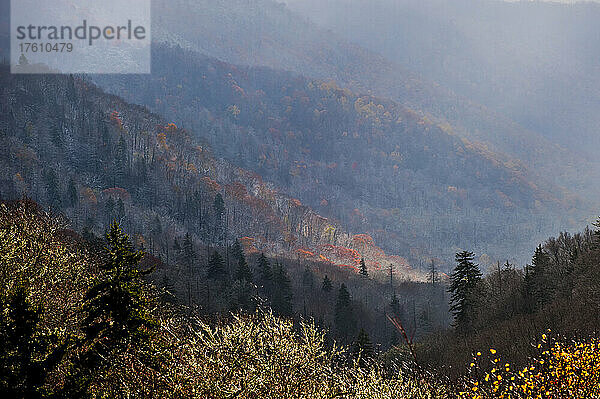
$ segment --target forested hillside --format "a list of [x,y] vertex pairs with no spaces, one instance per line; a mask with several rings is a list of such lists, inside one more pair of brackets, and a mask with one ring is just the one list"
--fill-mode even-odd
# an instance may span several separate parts
[[[445,124],[457,134],[505,156],[507,160],[529,167],[538,180],[550,182],[582,194],[594,205],[598,192],[592,182],[599,177],[594,157],[567,150],[545,137],[546,131],[525,128],[508,115],[463,91],[455,91],[442,80],[425,73],[430,69],[444,69],[443,76],[462,74],[464,79],[474,75],[484,82],[494,64],[485,63],[471,75],[472,67],[467,60],[450,65],[439,57],[447,54],[451,60],[459,57],[453,53],[463,38],[442,30],[449,22],[438,18],[446,8],[431,6],[432,12],[410,13],[382,7],[386,13],[379,16],[377,3],[357,0],[349,7],[333,1],[313,2],[301,0],[299,9],[312,12],[302,15],[274,0],[236,0],[200,1],[153,1],[153,13],[157,30],[153,40],[171,45],[177,45],[233,64],[266,66],[295,72],[325,81],[334,80],[341,87],[346,87],[360,94],[366,93],[394,100],[441,124]],[[553,98],[558,104],[565,95],[560,92],[525,103],[530,97],[530,92],[520,92],[513,99],[519,113]],[[555,107],[551,114],[556,126],[568,119],[580,123],[579,112],[567,112],[565,108]],[[404,65],[397,62],[398,57],[419,61],[425,56],[430,63]],[[530,81],[519,81],[513,86],[520,90],[537,82],[535,78]],[[482,85],[483,92],[491,99],[507,97],[501,90],[495,97]],[[485,6],[470,7],[466,1],[455,8],[478,9]],[[327,25],[331,13],[341,25]],[[565,93],[580,93],[574,88],[564,87]],[[381,17],[384,21],[364,19],[370,15]],[[466,51],[466,55],[477,59],[479,53]],[[419,8],[427,7],[428,2],[416,1]],[[544,82],[538,82],[539,92],[543,96]],[[557,76],[554,81],[560,86],[564,76]],[[493,43],[486,48],[486,54],[495,49]],[[477,29],[470,38],[483,36]],[[576,126],[574,130],[564,131],[568,140],[570,131],[580,132]],[[370,32],[374,32],[363,41],[363,33]],[[464,26],[473,26],[472,20],[467,20]],[[536,5],[528,5],[534,15]],[[366,9],[356,8],[356,4],[363,4]],[[536,65],[532,64],[532,73],[536,74]],[[346,21],[355,29],[343,25]],[[445,44],[448,51],[440,51]],[[545,107],[538,107],[541,114]]]
[[[243,170],[213,156],[205,142],[141,107],[128,104],[117,97],[104,94],[91,83],[81,78],[45,76],[24,78],[10,75],[4,66],[2,73],[2,133],[8,145],[3,154],[2,195],[7,198],[23,195],[31,196],[58,210],[64,210],[77,226],[90,229],[103,228],[115,215],[130,229],[140,233],[154,230],[147,227],[159,220],[165,227],[159,230],[178,232],[189,231],[212,244],[219,244],[242,236],[257,237],[256,244],[291,249],[290,237],[295,235],[298,245],[306,245],[346,243],[352,240],[335,223],[319,216],[295,200],[280,194],[257,175]],[[159,238],[147,235],[148,245],[161,243]]]
[[595,2],[581,2],[566,5],[558,2],[526,1],[460,0],[456,1],[436,0],[377,0],[373,1],[351,0],[337,0],[321,2],[309,0],[286,0],[291,7],[317,23],[324,29],[330,29],[344,39],[373,50],[392,61],[446,87],[463,96],[505,115],[520,124],[543,135],[553,141],[590,156],[589,146],[599,144],[596,132],[600,123],[597,110],[600,105],[597,94],[600,87],[597,58],[598,38],[593,25],[600,15],[600,6]]
[[[312,316],[324,326],[335,326],[336,302],[343,282],[353,314],[337,339],[354,340],[358,328],[364,328],[381,344],[390,345],[391,333],[382,310],[391,306],[393,290],[398,289],[396,310],[399,316],[411,322],[413,332],[421,336],[436,326],[448,325],[443,289],[432,293],[424,283],[406,281],[425,281],[425,273],[413,270],[402,257],[386,255],[368,235],[347,233],[339,222],[320,216],[297,200],[285,196],[263,182],[257,175],[236,167],[212,155],[209,146],[142,107],[128,104],[119,98],[106,94],[84,79],[65,76],[45,76],[25,77],[8,74],[5,69],[0,77],[3,89],[0,99],[1,118],[0,131],[7,145],[0,155],[0,197],[4,199],[33,198],[43,206],[67,217],[75,228],[91,241],[105,232],[112,220],[116,220],[129,231],[136,247],[144,249],[163,265],[159,271],[161,284],[172,287],[182,302],[204,314],[228,311],[240,307],[249,310],[258,306],[255,289],[239,280],[260,284],[266,278],[277,282],[272,291],[260,291],[267,303],[282,314]],[[268,255],[269,271],[264,270],[266,259],[259,263],[261,252]],[[394,275],[391,284],[387,273],[391,265]],[[365,270],[359,273],[363,261]]]
[[[454,329],[431,337],[421,342],[417,351],[421,362],[452,378],[457,378],[468,370],[473,388],[478,385],[485,397],[501,397],[514,389],[523,392],[523,397],[535,397],[534,382],[544,384],[539,393],[550,397],[598,397],[598,382],[588,381],[582,385],[578,376],[600,376],[599,349],[597,344],[600,262],[600,223],[596,222],[595,227],[576,234],[563,232],[539,245],[527,265],[498,264],[496,270],[483,276],[471,252],[456,254],[457,262],[448,287],[451,292],[451,310],[454,316]],[[590,346],[573,345],[573,340],[585,340]],[[543,373],[552,373],[551,383]],[[568,388],[570,393],[560,391],[561,387]],[[533,357],[537,358],[534,364],[528,365]],[[589,373],[589,367],[593,365],[594,372]],[[472,397],[479,397],[475,389]]]
[[561,189],[538,180],[527,168],[457,136],[445,125],[439,125],[411,110],[391,101],[367,95],[359,95],[332,82],[322,82],[271,69],[234,66],[175,47],[155,46],[153,53],[153,72],[152,76],[96,77],[103,86],[133,102],[147,105],[153,110],[182,124],[207,141],[217,154],[264,177],[322,214],[339,220],[353,231],[367,232],[388,251],[408,256],[413,263],[427,262],[432,255],[448,260],[456,250],[470,246],[493,257],[506,256],[522,260],[532,243],[543,239],[545,232],[571,222],[578,214],[578,201]]

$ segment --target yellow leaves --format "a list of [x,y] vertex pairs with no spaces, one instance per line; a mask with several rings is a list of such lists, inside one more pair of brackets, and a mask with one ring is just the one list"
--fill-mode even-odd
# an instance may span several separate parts
[[490,353],[492,354],[496,354],[496,350],[494,349],[490,349]]
[[[579,342],[567,344],[555,343],[546,350],[540,351],[539,358],[531,360],[531,364],[517,371],[512,371],[509,363],[505,363],[503,368],[492,368],[491,372],[484,375],[480,382],[472,381],[469,387],[478,387],[477,393],[483,397],[514,398],[574,397],[600,397],[600,341],[592,340],[588,342]],[[475,398],[472,389],[469,393],[461,394],[460,397]],[[548,343],[548,334],[542,334],[542,342]],[[494,359],[491,364],[497,364],[500,360]],[[490,353],[495,354],[495,350],[490,348]]]
[[166,135],[164,132],[160,132],[157,136],[157,142],[162,149],[164,150],[168,150],[167,139]]
[[85,251],[78,244],[65,239],[67,232],[64,223],[32,208],[23,201],[9,206],[2,204],[0,209],[0,263],[4,266],[0,272],[0,292],[8,292],[15,281],[26,281],[30,295],[29,299],[43,310],[42,322],[50,327],[65,327],[63,316],[67,314],[78,314],[77,310],[83,297],[83,290],[91,265]]

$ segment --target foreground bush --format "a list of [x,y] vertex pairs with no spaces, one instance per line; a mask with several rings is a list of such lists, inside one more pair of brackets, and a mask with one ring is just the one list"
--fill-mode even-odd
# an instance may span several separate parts
[[404,378],[399,374],[390,378],[377,367],[363,368],[345,364],[346,354],[343,349],[337,347],[326,349],[324,333],[318,330],[313,324],[303,323],[297,332],[291,322],[277,318],[270,314],[257,314],[253,316],[237,316],[230,322],[214,327],[201,323],[180,349],[178,363],[180,368],[177,372],[180,378],[187,375],[186,383],[197,397],[223,398],[227,397],[250,398],[327,398],[335,397],[350,398],[425,398],[444,397],[440,389],[425,382]]
[[[468,391],[461,394],[463,398],[592,398],[600,398],[600,340],[595,339],[588,342],[573,342],[566,344],[558,342],[549,343],[546,335],[542,335],[542,341],[538,346],[541,352],[539,357],[533,360],[528,366],[521,369],[513,370],[509,363],[502,362],[498,357],[492,356],[493,368],[478,378],[471,381],[467,384]],[[471,370],[474,375],[479,374],[479,366],[476,359]],[[491,354],[495,356],[495,349],[490,349]],[[480,352],[477,357],[481,356]]]

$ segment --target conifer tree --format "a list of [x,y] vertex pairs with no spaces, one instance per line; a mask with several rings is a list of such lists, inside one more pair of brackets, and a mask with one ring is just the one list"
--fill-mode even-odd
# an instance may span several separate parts
[[173,247],[174,252],[175,250],[176,255],[179,255],[181,251],[181,246],[177,238],[174,238]]
[[392,299],[390,303],[390,307],[391,311],[394,316],[399,317],[401,316],[402,311],[400,303],[396,294],[395,293],[392,295]]
[[71,177],[67,189],[67,200],[68,206],[73,207],[77,205],[79,200],[78,194],[75,182]]
[[523,306],[523,311],[527,313],[532,313],[535,309],[534,286],[531,269],[531,265],[526,265],[524,268],[524,274],[522,288]]
[[122,221],[125,216],[125,208],[123,200],[120,197],[117,201],[116,206],[116,215],[117,221],[122,222]]
[[530,269],[531,291],[534,309],[539,309],[545,305],[550,299],[552,294],[550,284],[551,277],[550,276],[550,260],[548,256],[543,250],[540,244],[536,249],[532,260],[532,264]]
[[236,273],[236,279],[241,281],[245,281],[249,283],[252,282],[252,273],[248,265],[244,255],[242,252],[239,258]]
[[127,151],[126,145],[123,134],[121,134],[117,145],[115,150],[114,159],[114,174],[113,172],[114,180],[114,186],[124,186],[126,176],[128,172]]
[[243,310],[249,312],[253,311],[255,307],[252,296],[253,288],[251,284],[245,279],[240,280],[233,281],[229,289],[229,293],[228,298],[230,311],[234,312],[236,311]]
[[215,197],[213,204],[213,208],[218,222],[220,222],[220,221],[223,216],[225,212],[225,206],[224,201],[222,196],[219,192]]
[[357,337],[353,343],[352,348],[352,353],[355,359],[359,359],[359,365],[362,367],[366,366],[373,358],[374,354],[374,350],[373,345],[368,335],[362,327],[359,332]]
[[100,368],[110,367],[110,358],[127,347],[146,348],[158,325],[150,313],[152,301],[149,297],[144,278],[154,270],[142,270],[138,267],[143,253],[134,250],[128,237],[115,220],[106,236],[105,260],[100,266],[100,272],[85,296],[85,303],[83,309],[85,316],[82,329],[85,335],[83,344],[87,349],[82,357],[82,361],[77,372],[79,388],[84,390],[92,375]]
[[215,198],[213,204],[213,208],[215,216],[214,225],[214,233],[213,238],[217,238],[217,241],[224,239],[225,229],[224,222],[225,208],[225,204],[222,196],[219,192]]
[[60,186],[55,170],[51,168],[45,173],[46,185],[46,190],[48,203],[52,209],[56,210],[61,210],[62,204]]
[[333,288],[332,283],[328,276],[326,274],[325,276],[322,283],[322,290],[327,293],[331,292]]
[[473,262],[474,258],[474,254],[468,251],[464,251],[456,254],[456,260],[457,264],[451,277],[451,284],[449,288],[451,295],[451,305],[450,309],[454,317],[456,327],[463,331],[468,331],[472,326],[474,320],[476,307],[480,299],[480,291],[482,274],[477,265]]
[[273,271],[271,267],[270,263],[264,253],[261,253],[258,259],[258,263],[257,267],[258,271],[259,283],[263,288],[269,296],[271,291],[273,279]]
[[[389,305],[392,316],[399,318],[403,318],[403,310],[399,300],[395,292],[394,292],[391,300]],[[400,337],[398,332],[395,327],[391,329],[390,344],[393,346],[397,345]]]
[[216,250],[211,257],[209,261],[208,268],[208,278],[216,280],[223,281],[227,278],[227,271],[226,271],[223,259],[219,253]]
[[276,263],[273,269],[273,282],[272,305],[273,311],[277,314],[283,316],[291,316],[293,311],[293,305],[292,301],[293,297],[291,284],[286,271],[282,264]]
[[350,295],[345,284],[342,283],[339,289],[335,309],[334,319],[336,332],[340,338],[344,339],[353,334],[354,326],[354,321],[352,308]]
[[361,258],[360,263],[359,274],[365,277],[369,276],[368,275],[368,272],[364,258]]
[[234,259],[237,260],[241,259],[244,255],[244,253],[241,245],[239,241],[239,240],[236,239],[231,247],[231,253]]
[[60,362],[65,352],[67,342],[60,342],[58,336],[43,329],[40,324],[41,310],[29,303],[27,290],[24,285],[18,285],[12,293],[0,296],[0,391],[5,397],[16,398],[41,398],[43,393],[42,388],[49,373],[53,371]]

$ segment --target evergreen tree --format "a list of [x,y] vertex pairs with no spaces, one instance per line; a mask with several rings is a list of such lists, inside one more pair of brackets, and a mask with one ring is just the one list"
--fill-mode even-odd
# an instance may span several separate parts
[[365,277],[369,276],[368,275],[368,272],[364,258],[361,258],[360,263],[359,274]]
[[550,269],[550,259],[540,244],[536,249],[532,260],[532,264],[530,269],[531,291],[534,309],[539,309],[545,305],[550,300],[552,295]]
[[322,283],[322,290],[327,293],[331,292],[333,288],[331,280],[329,279],[327,275],[325,275],[325,276]]
[[227,271],[226,271],[223,259],[219,253],[216,250],[211,257],[209,261],[208,268],[208,278],[216,280],[223,281],[227,278]]
[[86,294],[83,308],[85,316],[82,330],[85,335],[84,342],[86,349],[77,373],[78,378],[77,386],[84,389],[98,368],[110,367],[110,358],[128,347],[141,349],[147,347],[158,323],[150,315],[152,303],[148,295],[144,277],[151,273],[152,269],[142,270],[138,267],[143,253],[134,250],[128,236],[122,231],[117,222],[113,222],[106,236],[105,262],[100,265],[100,273]]
[[283,316],[291,316],[293,311],[293,305],[292,301],[293,297],[291,284],[286,271],[282,264],[276,263],[273,269],[273,282],[272,305],[273,311],[277,314]]
[[474,254],[468,251],[464,251],[456,254],[456,260],[457,264],[451,277],[451,284],[449,288],[451,295],[451,305],[450,309],[455,319],[455,326],[459,329],[465,331],[469,330],[472,326],[475,316],[475,311],[480,298],[480,291],[482,275],[477,265],[473,263],[474,258]]
[[244,255],[244,253],[241,245],[239,241],[239,240],[236,239],[231,247],[231,252],[234,259],[239,261]]
[[174,292],[176,292],[176,288],[173,283],[166,270],[162,276],[160,285],[163,291],[161,297],[164,302],[172,302],[175,298]]
[[113,171],[114,179],[114,185],[120,187],[124,186],[126,176],[128,171],[127,152],[126,144],[123,135],[121,134],[116,148],[116,152],[114,156],[114,173]]
[[258,264],[257,268],[259,273],[259,283],[264,289],[268,295],[270,295],[273,279],[273,271],[271,267],[270,263],[264,253],[261,253],[258,259]]
[[351,352],[355,359],[359,359],[359,365],[362,367],[366,366],[373,358],[374,354],[374,350],[373,345],[368,335],[362,327],[359,332],[357,337],[353,343]]
[[[394,292],[391,300],[389,305],[392,316],[402,319],[403,315],[403,310],[399,300],[395,292]],[[391,331],[390,343],[392,347],[393,346],[398,345],[400,337],[398,332],[396,328],[392,328]]]
[[155,217],[152,223],[151,228],[151,232],[154,237],[158,239],[162,234],[163,230],[162,228],[162,224],[158,215],[155,215]]
[[79,198],[75,182],[74,182],[73,178],[71,178],[68,185],[67,192],[67,202],[69,207],[75,207],[78,203]]
[[532,275],[531,269],[531,265],[526,265],[524,268],[524,275],[522,289],[523,303],[522,308],[524,312],[529,313],[533,313],[535,309],[535,304],[534,289],[535,291]]
[[245,281],[249,283],[252,282],[252,273],[248,265],[244,255],[243,256],[243,252],[239,258],[236,273],[236,279],[241,281]]
[[[161,244],[162,238],[162,224],[158,216],[159,215],[155,215],[154,220],[151,222],[150,229],[152,240],[152,249],[153,253],[155,253],[156,247]],[[168,248],[166,248],[167,252],[168,253]],[[168,255],[167,256],[167,262],[168,260]]]
[[354,328],[354,321],[352,308],[350,295],[345,284],[342,283],[339,290],[335,308],[334,321],[337,335],[341,338],[345,339],[353,334]]
[[238,255],[238,264],[235,276],[236,280],[232,286],[232,294],[230,306],[231,310],[240,310],[251,311],[255,308],[252,298],[253,289],[252,282],[252,273],[248,265],[242,250]]
[[190,234],[187,231],[186,233],[180,253],[179,260],[185,269],[187,273],[186,285],[187,291],[187,298],[188,306],[192,306],[192,295],[193,291],[192,287],[192,283],[194,272],[193,270],[196,258],[196,256]]
[[219,221],[220,222],[225,212],[225,206],[224,201],[222,196],[219,192],[215,197],[213,204],[213,208],[218,222]]
[[17,398],[41,398],[43,394],[42,387],[46,381],[47,375],[55,369],[62,359],[67,345],[54,334],[44,330],[40,325],[41,310],[29,302],[26,288],[22,285],[18,285],[12,294],[3,294],[0,298],[0,391],[4,397]]
[[248,281],[244,279],[245,280],[237,280],[233,282],[230,288],[229,293],[229,309],[233,312],[237,311],[242,310],[249,312],[253,311],[255,307],[252,298],[252,286]]
[[390,309],[393,315],[397,317],[401,317],[402,315],[402,311],[400,303],[396,294],[395,293],[392,295],[392,299],[390,303]]
[[45,175],[46,183],[46,191],[47,195],[48,203],[52,209],[57,210],[61,210],[62,204],[60,185],[56,174],[53,168],[49,168]]

